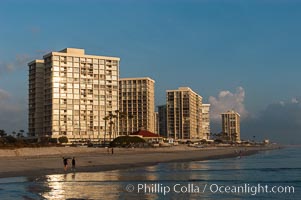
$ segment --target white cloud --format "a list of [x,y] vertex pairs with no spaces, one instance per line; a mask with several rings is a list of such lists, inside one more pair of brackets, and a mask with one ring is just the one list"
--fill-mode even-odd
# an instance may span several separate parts
[[220,114],[229,110],[233,110],[239,113],[240,114],[242,119],[248,116],[248,112],[245,108],[244,102],[245,96],[245,91],[242,87],[238,87],[235,93],[233,93],[227,90],[224,91],[220,91],[217,97],[210,96],[209,99],[209,103],[211,104],[211,108],[210,115],[211,113],[211,118],[216,121],[220,120]]
[[291,102],[296,104],[299,103],[298,99],[297,98],[293,98],[292,97]]

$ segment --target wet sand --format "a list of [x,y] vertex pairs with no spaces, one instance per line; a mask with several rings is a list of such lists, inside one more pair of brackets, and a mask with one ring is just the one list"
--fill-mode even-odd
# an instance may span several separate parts
[[[22,176],[29,177],[53,174],[71,173],[70,167],[66,173],[63,168],[63,161],[62,157],[75,157],[76,161],[76,172],[92,172],[131,168],[144,166],[155,165],[159,163],[170,162],[181,162],[196,161],[234,157],[238,157],[241,150],[243,156],[248,156],[262,151],[280,148],[279,146],[244,147],[217,147],[199,148],[189,147],[185,145],[179,145],[181,146],[156,148],[133,148],[128,149],[124,148],[114,148],[114,154],[108,153],[107,149],[103,148],[66,147],[31,148],[26,148],[14,150],[4,150],[0,149],[0,178],[7,177],[15,177]],[[71,158],[68,163],[71,165]]]

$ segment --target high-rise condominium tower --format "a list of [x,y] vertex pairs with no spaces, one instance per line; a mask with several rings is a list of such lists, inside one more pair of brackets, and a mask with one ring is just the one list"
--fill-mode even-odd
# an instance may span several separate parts
[[28,131],[30,136],[34,136],[37,134],[41,135],[45,132],[43,132],[44,125],[43,127],[44,113],[44,72],[45,74],[44,60],[34,60],[28,64],[29,66],[29,97],[28,101],[29,105],[28,122],[29,127],[28,125],[29,130]]
[[[111,137],[115,137],[118,132],[118,126],[109,124],[108,120],[104,120],[105,117],[118,110],[118,95],[119,63],[120,59],[116,57],[86,55],[84,49],[67,48],[61,51],[49,53],[43,56],[43,60],[36,60],[29,63],[29,134],[40,137],[45,136],[56,138],[63,136],[67,136],[70,141],[81,140],[92,140],[96,141]],[[117,119],[112,123],[117,124]]]
[[164,137],[168,137],[167,134],[167,106],[165,105],[161,105],[159,106],[158,107],[158,113],[159,117],[158,115],[159,121],[158,119],[159,127],[159,132],[160,136]]
[[240,141],[240,116],[237,112],[231,111],[227,111],[229,112],[223,113],[221,114],[222,118],[222,130],[225,135],[226,133],[226,135],[230,141]]
[[167,133],[168,137],[176,139],[203,139],[202,126],[202,97],[193,91],[188,87],[181,87],[176,90],[166,90],[167,96]]
[[119,105],[120,117],[119,125],[120,135],[128,135],[141,129],[147,130],[154,133],[155,125],[154,114],[155,110],[154,101],[154,85],[155,81],[150,78],[146,77],[140,78],[121,78],[119,81]]
[[210,133],[210,104],[202,104],[202,127],[203,139],[209,139]]

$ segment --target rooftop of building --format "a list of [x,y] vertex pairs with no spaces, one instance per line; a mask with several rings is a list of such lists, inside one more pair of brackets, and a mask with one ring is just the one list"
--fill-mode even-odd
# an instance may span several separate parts
[[233,110],[230,110],[228,111],[220,114],[222,115],[231,114],[235,114],[239,116],[241,115]]
[[58,52],[66,53],[75,54],[81,55],[85,55],[85,49],[73,48],[66,48],[64,49]]
[[131,134],[132,135],[138,135],[143,137],[154,138],[160,137],[160,135],[156,134],[146,130],[140,130]]
[[133,78],[129,77],[131,78],[119,78],[119,81],[123,81],[134,80],[148,80],[154,82],[155,82],[152,78],[148,77],[131,77]]
[[54,51],[47,54],[42,57],[44,58],[48,57],[52,55],[69,56],[78,57],[93,58],[104,59],[115,60],[119,61],[121,59],[118,57],[107,56],[93,55],[89,55],[85,54],[85,49],[75,48],[66,48],[62,50],[57,52]]
[[28,63],[28,65],[31,65],[37,63],[42,63],[43,65],[44,61],[44,60],[43,60],[38,59],[34,60]]
[[179,87],[178,89],[170,90],[166,90],[166,92],[172,92],[185,91],[189,91],[196,95],[200,96],[202,99],[202,96],[198,94],[189,87]]

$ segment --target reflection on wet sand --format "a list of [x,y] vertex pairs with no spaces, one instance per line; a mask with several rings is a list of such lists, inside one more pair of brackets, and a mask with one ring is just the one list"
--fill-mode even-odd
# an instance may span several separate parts
[[72,173],[60,175],[47,175],[45,181],[45,186],[50,190],[41,194],[44,198],[49,199],[99,199],[99,197],[104,197],[109,200],[118,199],[117,193],[111,191],[116,191],[120,188],[118,183],[114,184],[114,181],[118,181],[117,180],[116,176],[112,176],[110,172],[101,172],[99,173]]
[[102,172],[92,173],[73,173],[54,175],[48,175],[38,180],[39,182],[43,182],[45,189],[41,196],[47,199],[100,199],[104,198],[109,200],[126,199],[134,199],[136,198],[149,200],[158,198],[158,194],[149,194],[137,193],[137,189],[133,192],[127,192],[125,189],[126,185],[130,183],[136,185],[142,181],[146,181],[150,184],[159,179],[157,172],[157,166],[151,166],[144,168],[138,168],[122,171],[118,170]]
[[[161,183],[169,185],[172,189],[173,183],[184,182],[198,180],[207,180],[211,178],[205,171],[211,168],[205,163],[194,163],[173,163],[162,165],[158,165],[141,168],[136,168],[125,170],[118,170],[93,173],[72,173],[56,175],[49,175],[44,178],[44,184],[47,189],[41,194],[44,198],[49,199],[100,199],[104,198],[109,200],[126,199],[144,199],[148,200],[165,198],[162,194],[138,192],[137,188],[132,192],[127,192],[125,188],[127,184],[131,184],[135,186],[142,183],[146,185],[146,187],[151,187],[155,184]],[[190,197],[191,195],[186,193],[181,195],[170,193],[171,197]],[[171,171],[177,172],[177,176],[170,176]],[[201,173],[195,173],[198,169]]]

